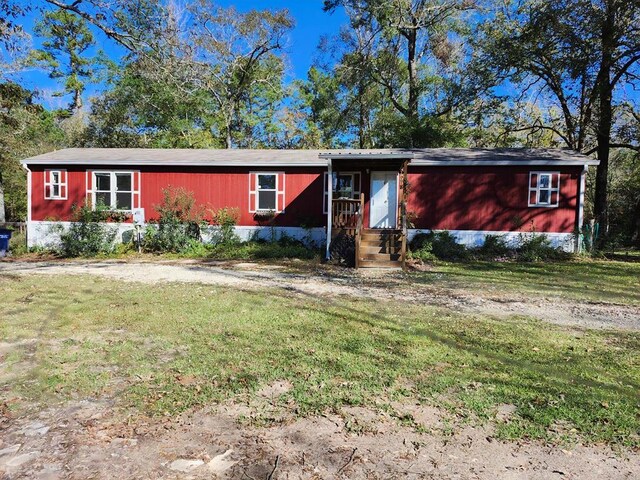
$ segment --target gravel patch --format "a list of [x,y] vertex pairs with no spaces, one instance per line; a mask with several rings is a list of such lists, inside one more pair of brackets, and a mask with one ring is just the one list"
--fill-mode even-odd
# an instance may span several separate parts
[[502,295],[497,299],[494,293],[471,288],[467,289],[419,284],[411,281],[411,276],[397,271],[380,269],[342,270],[331,272],[290,273],[281,271],[272,265],[220,262],[205,263],[187,260],[174,262],[70,261],[25,262],[18,261],[0,262],[0,275],[93,275],[116,280],[154,284],[171,282],[208,284],[249,289],[283,289],[293,295],[330,297],[349,296],[420,303],[444,307],[463,312],[503,316],[521,315],[556,324],[583,328],[640,330],[640,307],[602,303],[584,302],[546,297],[543,291],[539,296],[519,295],[511,293]]

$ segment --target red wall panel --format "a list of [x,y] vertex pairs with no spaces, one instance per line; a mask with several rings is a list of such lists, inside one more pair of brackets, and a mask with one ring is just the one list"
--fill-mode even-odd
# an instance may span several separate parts
[[[579,178],[582,167],[570,167],[549,169],[561,172],[560,207],[528,207],[529,171],[543,171],[548,169],[531,167],[409,167],[410,192],[407,210],[416,215],[415,228],[460,230],[529,231],[532,227],[539,232],[572,232],[575,228]],[[182,187],[195,193],[197,202],[212,210],[227,207],[237,207],[241,213],[239,225],[261,225],[249,211],[249,172],[260,171],[285,172],[285,212],[277,215],[274,224],[280,226],[325,226],[327,216],[323,214],[323,169],[319,167],[310,168],[276,168],[146,167],[140,169],[141,206],[145,209],[146,219],[158,218],[154,206],[162,202],[162,189],[169,187]],[[56,166],[38,166],[32,167],[32,220],[71,220],[72,206],[82,204],[86,197],[86,171],[97,167],[88,165],[68,168],[68,200],[44,200],[44,170]],[[370,174],[363,168],[361,189],[365,196],[365,227],[369,222]]]
[[260,224],[249,210],[250,172],[285,172],[285,212],[277,215],[274,225],[283,226],[297,226],[302,223],[312,226],[323,226],[325,217],[322,212],[323,180],[323,170],[319,168],[276,168],[272,169],[260,168],[192,168],[181,171],[167,168],[141,171],[142,203],[147,219],[152,219],[158,217],[154,207],[162,201],[162,190],[168,187],[180,187],[195,192],[197,201],[208,209],[215,210],[226,207],[238,208],[240,212],[239,225],[251,226]]
[[[140,183],[141,205],[144,209],[147,220],[156,219],[158,215],[155,208],[162,200],[162,190],[169,187],[182,188],[194,192],[197,202],[207,209],[214,210],[225,207],[239,208],[240,213],[239,225],[251,226],[260,224],[249,211],[249,172],[265,171],[285,172],[285,211],[276,216],[274,224],[280,226],[297,226],[303,223],[308,226],[324,226],[326,217],[322,211],[323,185],[323,168],[276,168],[272,169],[260,168],[236,168],[149,167],[138,169],[125,167],[121,170],[140,170]],[[92,169],[111,170],[110,168],[87,166],[68,168],[68,182],[69,192],[67,200],[44,200],[44,169],[57,167],[40,166],[32,169],[32,220],[70,220],[72,216],[72,206],[82,204],[86,196],[86,183],[85,172]]]
[[[85,174],[87,168],[60,168],[56,166],[38,166],[31,168],[32,172],[32,220],[69,220],[72,215],[73,205],[80,205],[84,203],[86,195]],[[67,170],[67,200],[45,200],[45,169]]]
[[[415,228],[458,230],[515,231],[529,231],[570,233],[574,231],[576,224],[579,178],[582,167],[553,168],[549,169],[537,167],[410,167],[409,174],[410,193],[408,203],[408,211],[416,215]],[[528,207],[529,175],[531,171],[561,171],[559,207]]]

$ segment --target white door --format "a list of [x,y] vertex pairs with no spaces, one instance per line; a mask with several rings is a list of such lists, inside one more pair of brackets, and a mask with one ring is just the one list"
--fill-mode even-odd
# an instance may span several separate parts
[[397,173],[393,172],[371,172],[371,179],[370,216],[370,228],[396,228],[397,200]]

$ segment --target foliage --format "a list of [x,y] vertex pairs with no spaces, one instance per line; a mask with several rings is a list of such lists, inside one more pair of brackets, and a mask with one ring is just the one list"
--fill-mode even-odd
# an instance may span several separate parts
[[233,244],[227,244],[221,243],[214,246],[210,252],[208,257],[223,260],[237,260],[288,259],[319,259],[319,251],[308,247],[300,242],[279,242],[250,241],[246,242]]
[[547,236],[543,234],[532,234],[522,234],[519,244],[516,250],[518,260],[525,262],[534,262],[550,260],[561,260],[570,258],[571,254],[565,252],[560,248],[551,247],[551,243]]
[[529,262],[569,260],[572,255],[559,248],[552,247],[549,238],[543,234],[531,233],[521,234],[517,247],[510,247],[502,236],[488,235],[481,247],[470,249],[458,243],[453,235],[446,231],[432,231],[418,234],[411,241],[409,254],[410,258],[416,259],[425,262],[436,260],[459,261],[470,261],[474,259],[483,259],[491,261],[498,259],[513,259],[523,262]]
[[225,207],[213,212],[212,218],[213,223],[219,227],[218,238],[214,238],[214,243],[230,244],[239,243],[239,238],[235,232],[235,227],[240,219],[240,212],[238,208]]
[[106,224],[110,213],[104,206],[98,206],[94,209],[88,204],[84,204],[79,207],[74,206],[74,218],[68,230],[60,234],[60,253],[66,257],[87,257],[110,253],[114,251],[114,241],[117,233],[117,229]]
[[26,232],[22,232],[17,230],[13,230],[12,235],[9,242],[9,249],[12,256],[19,256],[29,252],[26,244]]
[[640,154],[627,151],[619,151],[614,154],[612,158],[609,188],[609,220],[610,224],[609,241],[624,246],[634,246],[640,249]]
[[474,251],[474,255],[490,260],[494,260],[498,258],[508,256],[512,251],[512,250],[507,243],[504,237],[499,235],[486,235],[483,245],[478,248]]
[[[364,2],[359,0],[325,0],[325,10],[331,12],[343,6],[350,20],[349,29],[343,29],[335,44],[341,51],[334,71],[341,85],[347,92],[348,104],[353,105],[361,144],[363,143],[364,128],[369,122],[373,110],[376,122],[395,120],[390,125],[392,142],[377,142],[383,146],[406,147],[419,147],[436,146],[443,143],[434,141],[443,133],[430,131],[434,127],[439,127],[489,87],[481,71],[471,71],[467,60],[471,55],[464,40],[474,17],[469,13],[476,8],[474,2],[458,0],[444,2],[433,0],[414,2],[403,0],[373,0]],[[380,131],[381,126],[377,125],[371,132]]]
[[200,226],[205,217],[205,208],[197,204],[193,193],[183,188],[171,188],[163,189],[163,200],[161,204],[153,206],[159,214],[158,223],[149,225],[144,233],[143,250],[151,252],[170,252],[179,253],[191,248],[194,241],[200,242],[201,233]]
[[408,253],[408,258],[418,260],[422,262],[430,262],[438,259],[433,253],[433,246],[431,242],[421,242],[421,247],[413,246],[411,247]]
[[213,133],[215,120],[209,113],[209,108],[205,94],[197,91],[187,96],[168,78],[151,78],[144,72],[145,64],[138,60],[126,64],[114,73],[110,81],[110,88],[92,102],[91,113],[83,141],[83,146],[94,147],[144,147],[167,148],[218,148],[224,145]]
[[27,4],[13,0],[0,0],[0,66],[4,71],[9,70],[24,53],[27,48],[26,45],[28,36],[20,22],[16,20],[32,8]]
[[599,160],[595,184],[594,215],[598,222],[606,228],[608,224],[607,207],[609,156],[611,147],[629,147],[638,151],[638,138],[629,143],[612,138],[615,133],[616,111],[627,98],[625,91],[636,82],[640,71],[640,33],[636,27],[640,18],[639,3],[616,0],[528,0],[520,2],[505,2],[495,10],[495,16],[489,16],[478,36],[485,54],[477,58],[480,63],[489,67],[498,81],[503,83],[507,78],[519,86],[512,97],[521,98],[527,93],[535,94],[543,102],[554,106],[532,123],[514,126],[515,129],[537,131],[547,130],[563,141],[568,148],[584,152],[596,152]]
[[5,221],[5,211],[7,221],[24,221],[26,217],[26,173],[18,161],[27,156],[35,155],[58,148],[64,145],[64,133],[57,123],[54,114],[46,110],[36,102],[34,93],[13,82],[0,83],[0,222]]
[[430,260],[434,259],[458,261],[469,259],[470,255],[468,250],[464,245],[457,243],[456,238],[447,231],[430,232],[417,234],[412,240],[410,244],[411,256],[422,260]]
[[86,87],[86,83],[95,80],[95,68],[103,54],[99,54],[96,58],[87,57],[87,51],[95,45],[95,39],[85,20],[75,14],[63,9],[45,12],[40,20],[34,25],[34,34],[44,38],[40,49],[33,50],[30,55],[30,63],[48,69],[50,79],[63,79],[63,90],[54,94],[57,96],[72,95],[72,100],[69,107],[70,113],[76,113],[81,109],[83,104],[82,95]]

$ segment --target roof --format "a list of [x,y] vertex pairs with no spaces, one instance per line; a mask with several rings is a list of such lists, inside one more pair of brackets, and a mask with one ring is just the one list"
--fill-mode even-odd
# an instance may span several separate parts
[[597,160],[569,150],[561,149],[474,149],[452,148],[412,149],[384,149],[362,150],[353,149],[331,150],[286,150],[264,149],[259,150],[239,149],[161,149],[139,148],[71,148],[55,151],[24,159],[22,163],[28,165],[100,165],[121,166],[244,166],[259,167],[310,166],[327,166],[330,159],[411,159],[411,165],[418,166],[509,165],[561,166],[566,165],[598,165]]

